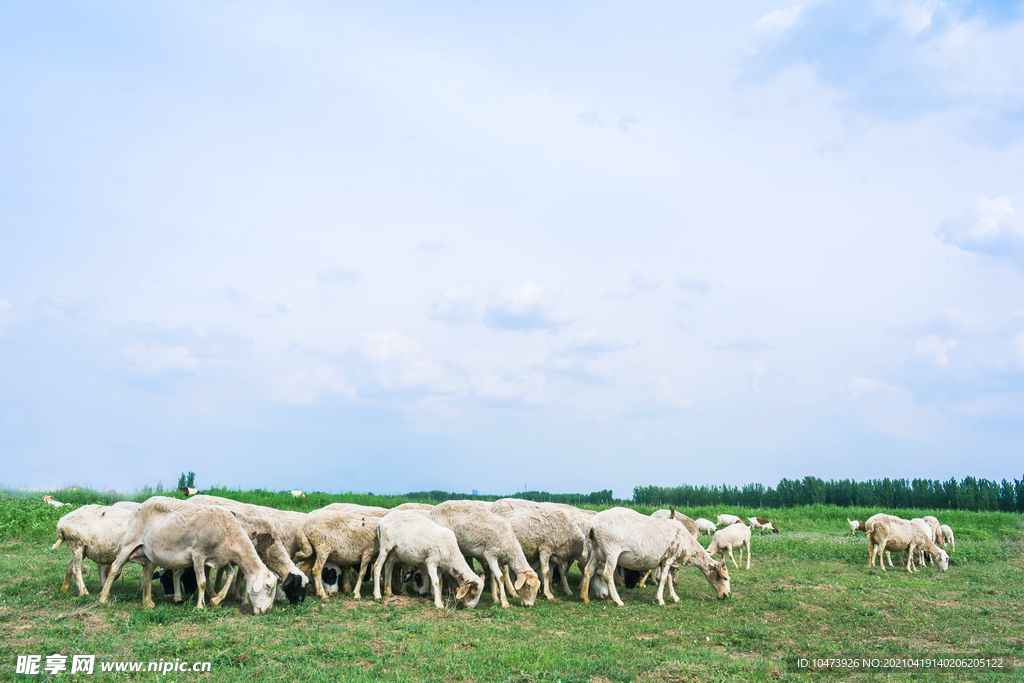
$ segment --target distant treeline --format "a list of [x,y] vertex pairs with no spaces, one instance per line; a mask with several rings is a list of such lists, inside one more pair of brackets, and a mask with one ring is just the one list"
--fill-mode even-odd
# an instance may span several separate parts
[[889,509],[909,508],[984,511],[1024,512],[1024,479],[996,481],[966,477],[959,482],[952,478],[947,481],[923,479],[874,479],[860,482],[849,479],[827,481],[809,476],[799,480],[782,479],[775,488],[757,484],[748,484],[741,487],[721,485],[661,487],[657,486],[635,487],[632,501],[635,505],[693,507],[716,505],[733,505],[754,508],[763,506],[775,508],[817,504],[828,504],[844,507],[879,507]]

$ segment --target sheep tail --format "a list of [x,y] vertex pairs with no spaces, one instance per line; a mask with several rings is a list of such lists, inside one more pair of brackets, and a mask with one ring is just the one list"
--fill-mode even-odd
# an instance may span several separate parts
[[305,534],[300,530],[297,535],[296,539],[299,545],[299,546],[294,559],[301,560],[312,557],[314,551]]
[[64,536],[62,531],[58,531],[58,539],[56,543],[51,547],[51,550],[56,550],[64,541]]

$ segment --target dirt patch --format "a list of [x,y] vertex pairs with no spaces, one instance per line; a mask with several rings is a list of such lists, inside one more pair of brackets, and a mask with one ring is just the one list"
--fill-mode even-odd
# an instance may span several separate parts
[[938,601],[925,598],[912,598],[911,601],[918,604],[924,604],[941,607],[955,607],[959,606],[956,601],[948,600]]
[[802,602],[798,602],[797,605],[802,608],[809,611],[814,612],[826,612],[827,610],[821,606],[809,604]]
[[658,634],[643,634],[635,636],[635,639],[643,641],[656,639],[660,637]]
[[831,591],[845,591],[847,587],[843,586],[826,584],[820,584],[812,587],[818,590]]
[[[708,671],[707,667],[701,664],[687,664],[680,662],[667,662],[658,666],[654,670],[640,673],[636,679],[639,683],[694,683],[712,680],[712,676]],[[591,678],[592,682],[598,680],[598,678]],[[608,680],[601,678],[602,683]]]

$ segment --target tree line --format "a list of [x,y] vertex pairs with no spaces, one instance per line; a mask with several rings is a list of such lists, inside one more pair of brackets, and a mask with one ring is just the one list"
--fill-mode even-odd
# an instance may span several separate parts
[[634,487],[633,503],[638,505],[692,507],[719,505],[733,505],[751,508],[762,507],[787,507],[816,504],[829,504],[844,507],[880,507],[888,509],[910,508],[985,511],[1024,512],[1024,478],[998,482],[968,476],[959,481],[951,477],[948,481],[924,479],[873,479],[859,482],[851,479],[827,480],[809,476],[802,479],[782,479],[775,488],[753,483],[742,486],[717,485],[662,487],[658,486]]

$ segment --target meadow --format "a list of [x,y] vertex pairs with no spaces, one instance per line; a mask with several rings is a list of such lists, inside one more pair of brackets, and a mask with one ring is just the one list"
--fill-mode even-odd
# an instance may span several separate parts
[[[731,568],[732,597],[720,602],[696,569],[684,568],[679,583],[680,603],[657,606],[653,586],[620,591],[626,606],[565,596],[557,589],[558,603],[500,609],[485,594],[477,609],[433,609],[428,600],[397,596],[380,605],[367,590],[362,600],[339,596],[326,603],[313,596],[295,608],[279,607],[259,618],[232,604],[198,611],[193,604],[174,606],[155,587],[156,609],[142,610],[138,566],[130,566],[115,587],[111,605],[97,605],[98,575],[92,562],[85,578],[90,597],[59,591],[69,553],[50,550],[56,521],[65,512],[42,504],[38,495],[6,491],[0,497],[0,679],[37,680],[68,676],[15,674],[17,655],[53,655],[96,654],[96,670],[85,680],[222,681],[589,681],[938,680],[1024,681],[1024,518],[1014,513],[911,510],[892,511],[906,518],[932,513],[956,531],[956,547],[946,574],[931,567],[913,575],[900,568],[868,571],[865,535],[850,533],[846,518],[865,519],[879,510],[820,506],[749,510],[729,508],[730,513],[768,517],[780,527],[781,535],[755,534],[751,570]],[[217,494],[282,508],[308,510],[337,501],[393,506],[407,499],[356,494],[316,495],[297,500],[284,493],[221,491]],[[210,662],[210,673],[102,673],[101,661],[162,661]],[[1003,668],[934,668],[940,659],[996,660]],[[114,502],[95,492],[60,491],[55,497],[73,503]],[[711,508],[690,508],[688,515],[714,518]],[[815,665],[835,658],[847,659],[848,668]],[[581,577],[573,570],[569,584],[577,588]]]

